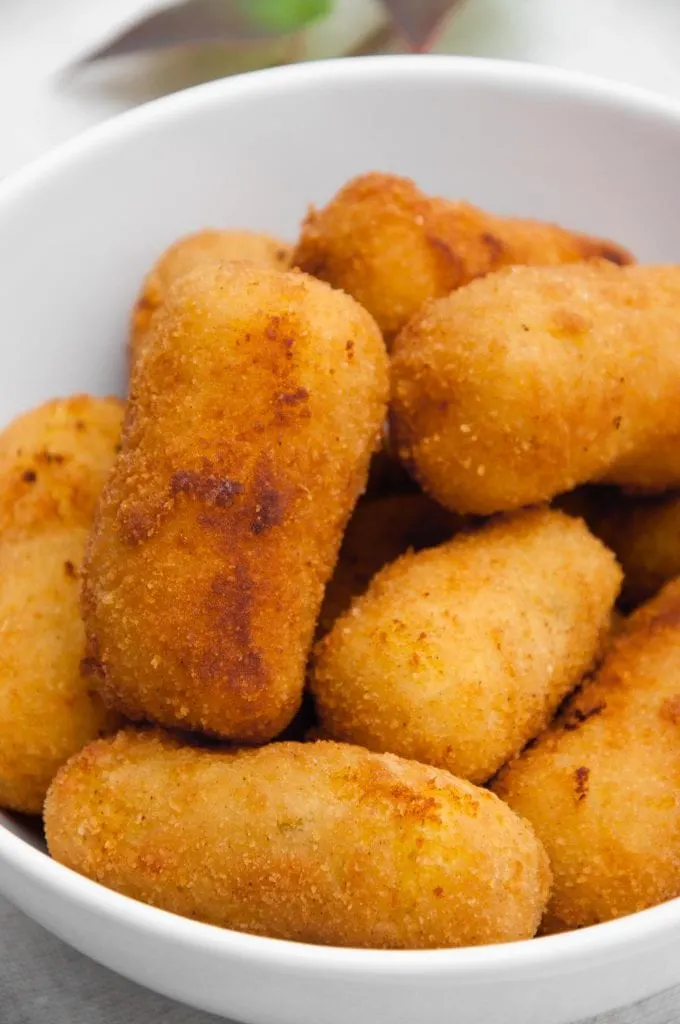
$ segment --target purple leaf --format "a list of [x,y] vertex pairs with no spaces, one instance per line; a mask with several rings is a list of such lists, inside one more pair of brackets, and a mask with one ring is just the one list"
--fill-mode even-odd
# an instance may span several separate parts
[[393,23],[411,50],[421,52],[428,50],[445,19],[465,0],[381,0],[382,5],[387,11]]
[[77,63],[83,64],[106,58],[140,52],[174,48],[199,46],[216,43],[241,45],[252,44],[280,37],[281,33],[249,17],[247,13],[247,5],[229,0],[183,0],[151,14],[134,23],[98,48],[90,52]]

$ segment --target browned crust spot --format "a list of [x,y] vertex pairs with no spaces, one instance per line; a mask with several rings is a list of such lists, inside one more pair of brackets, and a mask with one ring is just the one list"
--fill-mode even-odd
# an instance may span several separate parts
[[282,524],[288,501],[283,492],[276,486],[267,462],[262,460],[256,469],[253,481],[253,493],[254,509],[248,526],[253,534],[259,535],[272,528]]
[[231,686],[242,691],[259,691],[266,683],[266,675],[261,654],[254,644],[252,632],[252,616],[255,593],[254,583],[246,566],[237,562],[233,576],[220,574],[213,578],[206,600],[207,609],[213,615],[219,630],[232,641],[229,645],[239,653],[231,664],[225,664],[217,652],[208,651],[201,660],[200,671],[204,678],[222,679],[226,678]]
[[276,395],[276,401],[284,405],[294,406],[306,401],[309,397],[309,391],[303,387],[299,387],[291,392],[281,392]]
[[575,769],[574,774],[574,785],[576,798],[578,802],[582,802],[587,796],[589,784],[590,769],[584,765]]
[[152,535],[156,526],[156,517],[151,512],[142,510],[137,504],[126,504],[119,507],[117,518],[120,524],[122,537],[125,542],[135,545],[149,539]]
[[599,247],[599,253],[602,258],[619,266],[624,266],[633,263],[632,258],[629,253],[613,245],[604,244]]
[[427,244],[434,250],[436,254],[443,258],[447,273],[453,282],[452,290],[460,284],[462,279],[462,262],[459,255],[446,240],[435,234],[426,233],[426,238]]
[[65,457],[63,454],[50,452],[46,450],[40,451],[37,456],[37,460],[44,462],[49,465],[52,464],[61,464],[65,461]]
[[170,493],[172,497],[183,493],[199,499],[207,504],[214,505],[221,508],[227,508],[232,505],[236,496],[242,493],[244,489],[241,483],[217,476],[213,474],[207,475],[189,470],[179,470],[173,474],[170,483]]

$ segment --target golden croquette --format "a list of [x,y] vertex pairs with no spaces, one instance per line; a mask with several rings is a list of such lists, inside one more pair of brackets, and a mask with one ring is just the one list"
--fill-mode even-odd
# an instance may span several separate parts
[[118,716],[106,710],[99,696],[91,691],[81,676],[80,665],[85,649],[85,635],[79,611],[79,576],[87,532],[81,525],[6,539],[0,536],[0,620],[2,624],[2,642],[0,646],[0,806],[28,814],[40,814],[47,789],[58,768],[85,744],[121,725]]
[[554,723],[536,742],[502,772],[492,788],[532,825],[548,851],[555,877],[549,912],[552,927],[582,927],[630,914],[680,895],[680,697],[680,580],[669,583],[654,599],[631,615],[615,639],[597,675],[572,698]]
[[316,647],[311,685],[322,731],[331,737],[436,765],[479,784],[486,781],[546,726],[560,703],[592,666],[609,631],[612,609],[622,576],[611,553],[579,521],[554,510],[536,508],[494,522],[473,533],[462,533],[438,547],[405,555],[381,571]]
[[46,836],[54,859],[117,891],[178,914],[225,927],[276,938],[340,946],[388,948],[427,948],[476,945],[529,938],[535,933],[548,896],[549,868],[545,854],[529,827],[492,794],[431,767],[337,743],[276,743],[257,749],[198,749],[159,733],[125,731],[111,740],[96,742],[72,759],[53,783],[45,807]]
[[299,272],[286,273],[242,263],[208,264],[177,280],[153,323],[154,341],[133,372],[123,447],[103,496],[86,559],[83,610],[90,648],[92,677],[108,702],[128,716],[247,742],[268,741],[290,723],[300,703],[305,665],[326,583],[333,570],[346,522],[365,484],[370,457],[377,444],[387,402],[387,355],[375,322],[353,299]]
[[441,503],[459,513],[486,514],[542,502],[587,481],[600,481],[648,489],[667,489],[680,483],[680,267],[621,267],[605,263],[556,267],[516,267],[493,274],[425,307],[397,337],[392,360],[391,426],[400,455],[425,490]]
[[16,418],[0,435],[0,621],[3,627],[0,648],[0,806],[31,814],[40,813],[47,788],[59,765],[88,742],[119,725],[118,717],[106,711],[99,696],[93,694],[79,672],[85,652],[85,637],[79,609],[80,569],[88,533],[102,486],[114,460],[120,437],[123,406],[117,399],[79,395],[69,398],[52,400]]

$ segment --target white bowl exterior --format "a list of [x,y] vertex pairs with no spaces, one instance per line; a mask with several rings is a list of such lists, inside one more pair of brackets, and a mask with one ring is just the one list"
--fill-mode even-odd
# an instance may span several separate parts
[[[2,422],[46,397],[82,391],[122,391],[127,318],[142,276],[155,256],[179,234],[205,226],[240,226],[266,230],[293,238],[308,202],[323,203],[349,176],[374,168],[413,176],[428,191],[467,199],[498,212],[538,216],[622,241],[644,260],[680,261],[680,110],[670,102],[576,76],[527,66],[445,58],[396,57],[300,65],[208,85],[134,111],[70,144],[0,189],[0,304],[4,345],[0,357],[0,418]],[[50,930],[119,973],[192,1005],[256,1024],[413,1024],[561,1024],[631,1001],[680,981],[680,901],[592,930],[503,947],[419,953],[325,950],[220,931],[134,903],[62,869],[22,839],[22,828],[0,813],[0,889]]]

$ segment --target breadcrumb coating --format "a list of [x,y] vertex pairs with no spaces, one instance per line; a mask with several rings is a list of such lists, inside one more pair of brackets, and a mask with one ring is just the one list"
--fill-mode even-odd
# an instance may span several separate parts
[[365,483],[371,454],[377,446],[387,395],[387,358],[381,335],[372,319],[353,299],[299,272],[282,272],[245,263],[204,265],[177,281],[152,326],[154,340],[133,373],[121,452],[103,496],[86,559],[83,610],[90,649],[92,678],[108,702],[133,720],[147,720],[246,742],[267,742],[290,723],[300,703],[306,662],[325,586],[333,570],[346,522]]
[[443,296],[476,278],[513,264],[545,265],[604,259],[620,265],[632,262],[632,255],[614,243],[567,230],[556,225],[533,220],[494,216],[469,204],[424,195],[409,178],[374,172],[352,179],[322,210],[309,209],[292,259],[294,265],[350,293],[372,313],[388,340],[392,338],[427,300]]
[[18,417],[0,433],[0,622],[3,626],[0,647],[0,806],[24,813],[39,814],[50,781],[61,764],[89,741],[120,726],[120,717],[107,711],[98,695],[92,693],[79,668],[85,653],[85,636],[79,610],[80,572],[88,531],[102,486],[114,460],[119,441],[123,407],[117,399],[82,396],[52,400]]
[[611,553],[577,520],[550,509],[521,512],[431,549],[405,555],[381,571],[317,647],[311,685],[322,730],[330,737],[439,766],[474,782],[483,783],[548,724],[561,700],[577,685],[596,660],[610,628],[611,613],[622,576]]
[[116,397],[102,398],[81,394],[51,400],[17,417],[0,432],[0,536],[10,531],[53,529],[56,524],[90,527],[100,495],[119,447],[124,404]]
[[542,502],[591,480],[655,490],[680,485],[680,267],[621,267],[603,264],[554,267],[516,267],[495,273],[427,306],[397,337],[392,360],[391,426],[400,455],[427,493],[456,512],[486,514]]
[[492,788],[532,825],[548,850],[555,879],[549,910],[552,928],[590,925],[636,912],[680,895],[680,580],[669,583],[654,599],[636,611],[615,638],[598,673],[569,701],[553,725],[529,748],[503,771]]
[[161,255],[146,276],[132,313],[129,342],[129,358],[131,366],[141,354],[148,338],[152,318],[157,309],[162,305],[169,290],[177,279],[206,262],[244,260],[275,269],[286,270],[290,267],[291,247],[271,235],[248,231],[205,229],[178,239]]
[[456,530],[463,528],[466,523],[421,493],[393,495],[359,502],[347,526],[335,571],[328,584],[319,618],[317,636],[327,633],[337,618],[348,609],[353,599],[363,593],[379,570],[409,550],[419,550],[434,546],[450,538]]
[[200,750],[161,734],[126,731],[111,740],[92,744],[63,768],[50,790],[45,809],[46,836],[53,858],[117,891],[173,912],[217,925],[271,937],[329,945],[384,948],[428,948],[483,944],[530,938],[535,932],[547,899],[549,884],[547,857],[528,826],[493,795],[437,769],[338,743],[276,743],[256,750]]

